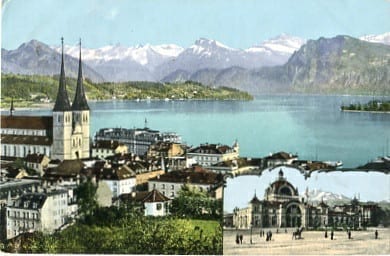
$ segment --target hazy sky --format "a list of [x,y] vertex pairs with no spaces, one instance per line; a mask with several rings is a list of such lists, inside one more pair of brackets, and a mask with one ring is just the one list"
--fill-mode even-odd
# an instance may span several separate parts
[[341,34],[345,34],[357,37],[368,34],[380,34],[390,31],[390,0],[328,0],[324,1],[304,0],[154,0],[125,0],[2,0],[2,47],[8,49],[14,49],[24,42],[34,39],[39,40],[50,45],[59,45],[61,36],[65,37],[65,43],[70,45],[77,44],[78,38],[82,38],[84,46],[92,48],[119,43],[126,46],[149,43],[154,44],[173,43],[185,47],[190,46],[196,39],[203,37],[217,40],[229,46],[237,48],[247,48],[283,33],[309,39],[316,39],[321,36],[332,37]]

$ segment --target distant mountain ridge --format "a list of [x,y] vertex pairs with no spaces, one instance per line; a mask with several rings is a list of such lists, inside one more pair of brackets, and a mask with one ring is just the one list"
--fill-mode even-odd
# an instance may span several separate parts
[[[260,44],[244,50],[229,47],[217,41],[202,38],[196,41],[192,46],[185,48],[172,44],[154,46],[150,45],[127,47],[119,45],[102,47],[97,49],[82,49],[83,62],[85,67],[84,75],[95,82],[104,81],[154,81],[173,82],[191,80],[214,86],[226,86],[248,91],[254,94],[268,92],[348,93],[363,93],[390,94],[389,84],[389,62],[390,32],[380,35],[368,35],[358,39],[347,36],[339,36],[332,38],[320,38],[316,40],[307,40],[283,34],[277,37],[267,40]],[[50,47],[35,40],[21,45],[18,49],[9,51],[2,48],[2,73],[39,74],[51,75],[58,74],[60,56],[58,47]],[[67,75],[75,77],[77,70],[78,46],[65,46],[65,63]]]
[[[15,50],[9,50],[2,49],[1,56],[2,66],[1,64],[2,73],[26,74],[31,75],[37,74],[42,75],[55,75],[60,73],[61,54],[44,44],[36,40],[32,40],[23,44]],[[66,55],[64,57],[66,76],[73,77],[77,77],[78,67],[78,56],[76,58]],[[101,82],[105,80],[98,72],[83,63],[83,70],[84,76],[95,82]]]
[[[350,94],[357,93],[368,94],[390,95],[390,75],[390,45],[369,42],[346,36],[339,36],[332,38],[320,38],[316,40],[310,40],[294,53],[284,65],[254,69],[245,69],[234,67],[221,70],[204,69],[187,75],[186,79],[217,86],[226,86],[248,91],[252,93],[285,92],[324,93],[335,93]],[[164,81],[178,81],[172,74],[164,79]]]
[[341,194],[337,194],[330,192],[323,191],[319,189],[316,189],[308,191],[308,201],[312,203],[317,204],[323,202],[330,205],[341,204],[347,203],[351,202],[352,199],[346,196]]

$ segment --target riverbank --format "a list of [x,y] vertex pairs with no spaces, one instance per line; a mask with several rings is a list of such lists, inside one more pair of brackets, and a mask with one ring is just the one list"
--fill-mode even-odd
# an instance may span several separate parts
[[224,254],[229,255],[235,255],[239,254],[246,255],[285,255],[289,254],[300,255],[337,255],[335,254],[352,255],[362,254],[371,255],[386,255],[390,254],[390,228],[385,228],[377,229],[379,233],[378,239],[374,238],[375,229],[373,228],[366,231],[352,231],[352,239],[348,239],[347,235],[345,231],[335,231],[334,240],[324,238],[324,232],[320,231],[303,231],[301,239],[296,240],[292,239],[292,230],[288,230],[288,233],[278,233],[273,229],[272,242],[266,242],[264,237],[259,237],[259,229],[253,229],[252,240],[252,245],[250,242],[250,230],[239,231],[237,232],[244,235],[243,244],[236,244],[235,239],[237,231],[233,230],[227,231],[225,230],[223,235],[224,240],[223,242]]

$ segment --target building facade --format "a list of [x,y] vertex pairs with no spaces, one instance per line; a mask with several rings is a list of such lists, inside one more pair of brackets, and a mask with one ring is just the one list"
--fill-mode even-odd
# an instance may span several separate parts
[[243,228],[247,229],[253,227],[263,228],[268,227],[282,228],[295,227],[293,228],[303,227],[307,228],[346,226],[353,228],[372,225],[374,220],[372,217],[378,209],[377,204],[359,203],[356,199],[352,200],[351,204],[346,204],[339,206],[331,207],[323,202],[316,205],[306,202],[305,198],[299,196],[298,191],[283,175],[282,169],[280,170],[278,178],[266,189],[263,200],[259,200],[256,195],[250,201],[247,207],[240,209],[236,207],[233,211],[233,226],[237,228]]
[[52,192],[42,193],[30,193],[24,194],[15,200],[9,201],[6,210],[6,238],[10,239],[22,233],[38,231],[46,233],[51,233],[68,222],[68,192],[65,190],[57,190]]
[[143,155],[147,153],[149,146],[159,141],[179,143],[181,142],[181,138],[175,133],[164,133],[154,130],[145,127],[145,128],[137,128],[132,129],[118,128],[108,128],[100,129],[95,135],[95,141],[109,140],[108,141],[114,140],[124,144],[128,147],[129,152],[138,155]]
[[216,144],[202,144],[199,146],[189,150],[187,153],[187,157],[194,160],[197,163],[202,166],[209,166],[214,165],[220,162],[232,160],[239,158],[239,146],[237,140],[232,147],[226,145]]

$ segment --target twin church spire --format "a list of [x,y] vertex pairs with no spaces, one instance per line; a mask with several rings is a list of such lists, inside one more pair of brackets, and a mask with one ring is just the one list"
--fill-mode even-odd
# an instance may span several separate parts
[[78,74],[76,91],[74,100],[72,106],[70,105],[68,96],[66,88],[66,84],[64,66],[64,47],[63,38],[61,38],[62,49],[61,58],[61,68],[59,82],[59,87],[56,100],[53,111],[70,111],[89,110],[89,106],[88,106],[84,89],[83,82],[82,72],[81,49],[81,39],[79,44],[80,48],[79,59],[79,67]]

